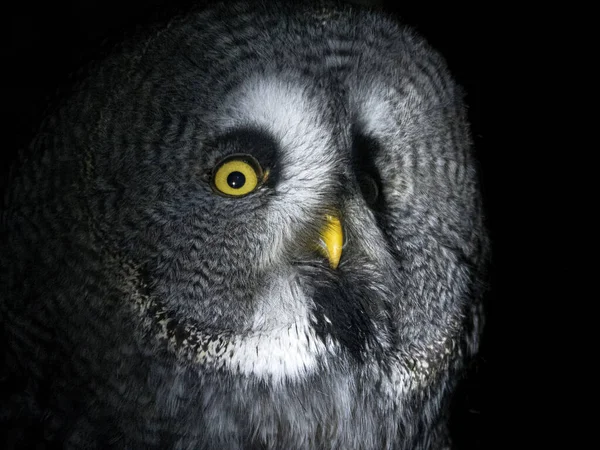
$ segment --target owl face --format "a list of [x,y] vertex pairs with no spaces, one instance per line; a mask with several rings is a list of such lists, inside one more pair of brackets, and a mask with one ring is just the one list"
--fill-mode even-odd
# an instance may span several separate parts
[[[153,434],[159,429],[176,440],[160,448],[242,448],[249,442],[279,442],[274,448],[385,448],[401,441],[406,448],[424,448],[440,436],[448,395],[465,358],[476,350],[480,323],[480,295],[488,248],[463,101],[441,58],[413,33],[380,15],[361,10],[236,4],[181,17],[141,41],[124,44],[116,54],[97,64],[47,120],[32,146],[33,156],[23,160],[9,191],[6,219],[7,251],[15,261],[5,283],[8,293],[2,305],[13,349],[22,355],[48,344],[48,355],[21,363],[28,374],[54,382],[50,409],[62,407],[64,398],[84,398],[72,417],[85,413],[92,427],[111,416],[109,429],[133,447],[161,440]],[[417,430],[431,430],[421,442]]]
[[173,321],[199,332],[201,341],[220,336],[223,340],[217,355],[202,349],[201,345],[195,350],[181,343],[189,333],[182,333],[177,348],[199,363],[220,365],[232,371],[276,381],[297,378],[316,370],[318,359],[340,354],[361,360],[373,358],[374,349],[391,345],[385,334],[375,339],[375,330],[385,328],[389,319],[387,305],[401,287],[395,275],[398,265],[377,219],[383,220],[384,190],[375,160],[376,150],[350,121],[342,105],[350,99],[339,97],[326,101],[327,93],[300,78],[290,81],[284,73],[242,81],[214,114],[216,126],[208,139],[197,144],[188,175],[194,185],[181,203],[166,199],[162,205],[170,211],[151,212],[162,218],[168,214],[174,221],[152,221],[138,239],[156,242],[167,248],[178,248],[177,253],[160,249],[147,256],[132,251],[132,260],[145,260],[144,273],[153,295],[172,316]]

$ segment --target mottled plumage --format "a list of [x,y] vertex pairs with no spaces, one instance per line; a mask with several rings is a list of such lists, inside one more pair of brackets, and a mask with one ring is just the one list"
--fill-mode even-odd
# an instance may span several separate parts
[[[448,447],[447,420],[450,395],[466,361],[477,349],[487,243],[462,93],[450,77],[443,60],[419,36],[384,15],[351,6],[269,5],[255,3],[217,6],[175,18],[165,26],[130,40],[103,61],[95,63],[44,121],[36,138],[14,167],[2,212],[0,308],[10,378],[21,380],[22,392],[15,392],[4,407],[5,423],[24,429],[22,435],[64,444],[65,448],[250,449],[436,449]],[[237,154],[260,166],[259,185],[246,196],[224,196],[215,185],[214,174],[225,157]],[[345,239],[339,267],[333,269],[318,246],[327,215],[339,218]]]

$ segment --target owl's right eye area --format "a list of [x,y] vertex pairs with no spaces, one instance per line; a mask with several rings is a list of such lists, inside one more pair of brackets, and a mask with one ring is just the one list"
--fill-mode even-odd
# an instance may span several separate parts
[[362,194],[366,201],[369,206],[374,206],[378,200],[380,191],[379,186],[377,182],[374,177],[366,173],[362,174],[358,177],[359,184]]
[[265,174],[257,160],[250,155],[244,154],[234,154],[225,158],[218,163],[212,173],[212,186],[214,191],[222,195],[230,197],[241,197],[253,192],[256,188],[260,186],[265,179]]

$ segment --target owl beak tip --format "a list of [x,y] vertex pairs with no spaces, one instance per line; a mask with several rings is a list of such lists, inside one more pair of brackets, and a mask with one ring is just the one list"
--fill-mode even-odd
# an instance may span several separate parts
[[326,222],[321,231],[320,235],[323,245],[321,249],[322,254],[328,259],[331,268],[335,270],[339,264],[342,252],[343,240],[343,233],[341,223],[338,217],[330,215],[326,215]]

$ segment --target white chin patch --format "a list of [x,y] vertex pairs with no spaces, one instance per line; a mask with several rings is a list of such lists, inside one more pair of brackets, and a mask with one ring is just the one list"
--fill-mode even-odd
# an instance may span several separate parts
[[243,335],[234,336],[230,348],[232,352],[224,357],[224,366],[234,372],[276,383],[301,379],[317,370],[322,355],[335,353],[335,346],[332,342],[325,343],[316,335],[310,323],[310,313],[308,309],[308,300],[300,288],[295,276],[281,276],[273,281],[257,301],[258,307],[252,320],[251,331]]

